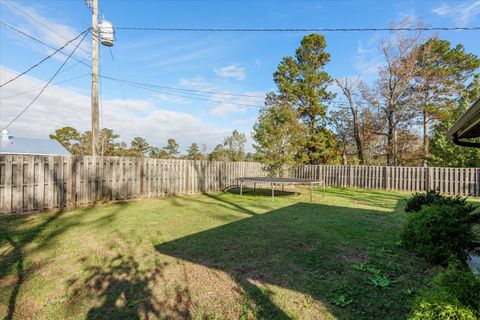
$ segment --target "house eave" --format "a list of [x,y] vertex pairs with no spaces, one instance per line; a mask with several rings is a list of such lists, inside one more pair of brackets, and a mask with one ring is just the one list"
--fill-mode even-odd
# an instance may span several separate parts
[[463,146],[474,147],[480,147],[480,143],[473,142],[463,141],[464,139],[468,139],[480,137],[480,97],[470,107],[454,124],[448,131],[446,135],[448,139],[452,140],[455,144]]

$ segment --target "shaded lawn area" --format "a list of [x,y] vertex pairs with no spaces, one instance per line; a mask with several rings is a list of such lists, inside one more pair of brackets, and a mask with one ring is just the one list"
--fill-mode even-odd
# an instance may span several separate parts
[[[315,190],[315,203],[309,203],[307,194],[284,193],[270,201],[270,191],[253,193],[248,191],[242,197],[234,193],[218,193],[103,205],[96,207],[23,216],[0,217],[0,317],[8,319],[262,319],[402,319],[409,313],[409,304],[417,291],[428,283],[434,271],[432,266],[397,245],[400,227],[404,220],[403,203],[406,193],[330,188],[323,199],[320,190]],[[391,283],[387,287],[375,286],[371,273],[354,269],[362,263],[375,268]]]

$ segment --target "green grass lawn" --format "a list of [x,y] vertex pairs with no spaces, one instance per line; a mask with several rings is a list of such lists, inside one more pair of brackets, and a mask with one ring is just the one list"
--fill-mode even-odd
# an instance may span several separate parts
[[269,192],[252,194],[217,193],[102,205],[98,207],[20,216],[0,217],[0,317],[10,319],[262,319],[402,319],[409,313],[409,305],[417,291],[428,283],[435,270],[423,260],[398,246],[399,232],[404,219],[403,200],[408,194],[402,193],[330,188],[323,199],[320,191],[315,191],[315,203],[308,203],[308,195],[284,193],[271,201]]

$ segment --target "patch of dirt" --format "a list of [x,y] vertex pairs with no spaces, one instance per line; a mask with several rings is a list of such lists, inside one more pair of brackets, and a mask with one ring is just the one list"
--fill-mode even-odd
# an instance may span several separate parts
[[348,263],[355,264],[361,263],[363,262],[367,262],[368,258],[368,254],[365,251],[356,249],[356,248],[350,246],[346,246],[346,247],[339,248],[340,254],[343,260]]
[[171,265],[173,267],[164,269],[164,279],[168,284],[163,284],[167,287],[173,288],[167,295],[164,307],[180,314],[182,310],[184,314],[188,311],[189,315],[203,316],[210,315],[216,315],[223,319],[234,319],[241,316],[241,311],[238,307],[242,299],[242,290],[231,276],[224,272],[193,263],[187,262],[183,264]]
[[0,279],[0,287],[7,287],[12,286],[16,284],[18,280],[18,276],[16,275],[10,275],[12,276],[8,276],[2,279]]
[[298,241],[300,242],[290,242],[288,245],[289,248],[295,250],[299,249],[303,251],[308,252],[312,251],[316,248],[314,246],[308,243],[303,241]]
[[22,299],[21,301],[17,301],[15,309],[15,312],[13,316],[13,319],[26,319],[24,320],[33,319],[37,319],[36,314],[40,307],[36,302],[31,299],[25,298],[27,299]]

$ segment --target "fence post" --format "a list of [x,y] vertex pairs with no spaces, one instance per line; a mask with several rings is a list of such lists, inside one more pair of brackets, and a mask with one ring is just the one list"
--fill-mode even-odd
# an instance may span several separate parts
[[142,157],[140,161],[140,178],[139,176],[140,182],[140,198],[143,198],[144,196],[144,174],[145,176],[144,169],[144,158]]
[[71,181],[71,185],[70,192],[71,192],[70,199],[70,207],[75,208],[77,204],[76,190],[77,180],[76,182],[77,174],[77,156],[71,156],[71,178],[70,176]]
[[429,167],[427,168],[428,172],[428,176],[427,178],[428,184],[425,185],[427,186],[425,191],[432,190],[433,188],[433,171],[431,167]]
[[385,187],[384,185],[385,190],[390,190],[390,184],[389,186],[390,176],[390,171],[388,167],[389,166],[383,166],[384,170],[385,174],[384,173],[385,181],[384,183]]
[[349,167],[349,188],[351,188],[353,184],[353,167],[351,164]]
[[5,213],[11,213],[12,211],[12,191],[13,169],[13,160],[11,155],[7,155],[5,158],[5,190],[4,203]]

